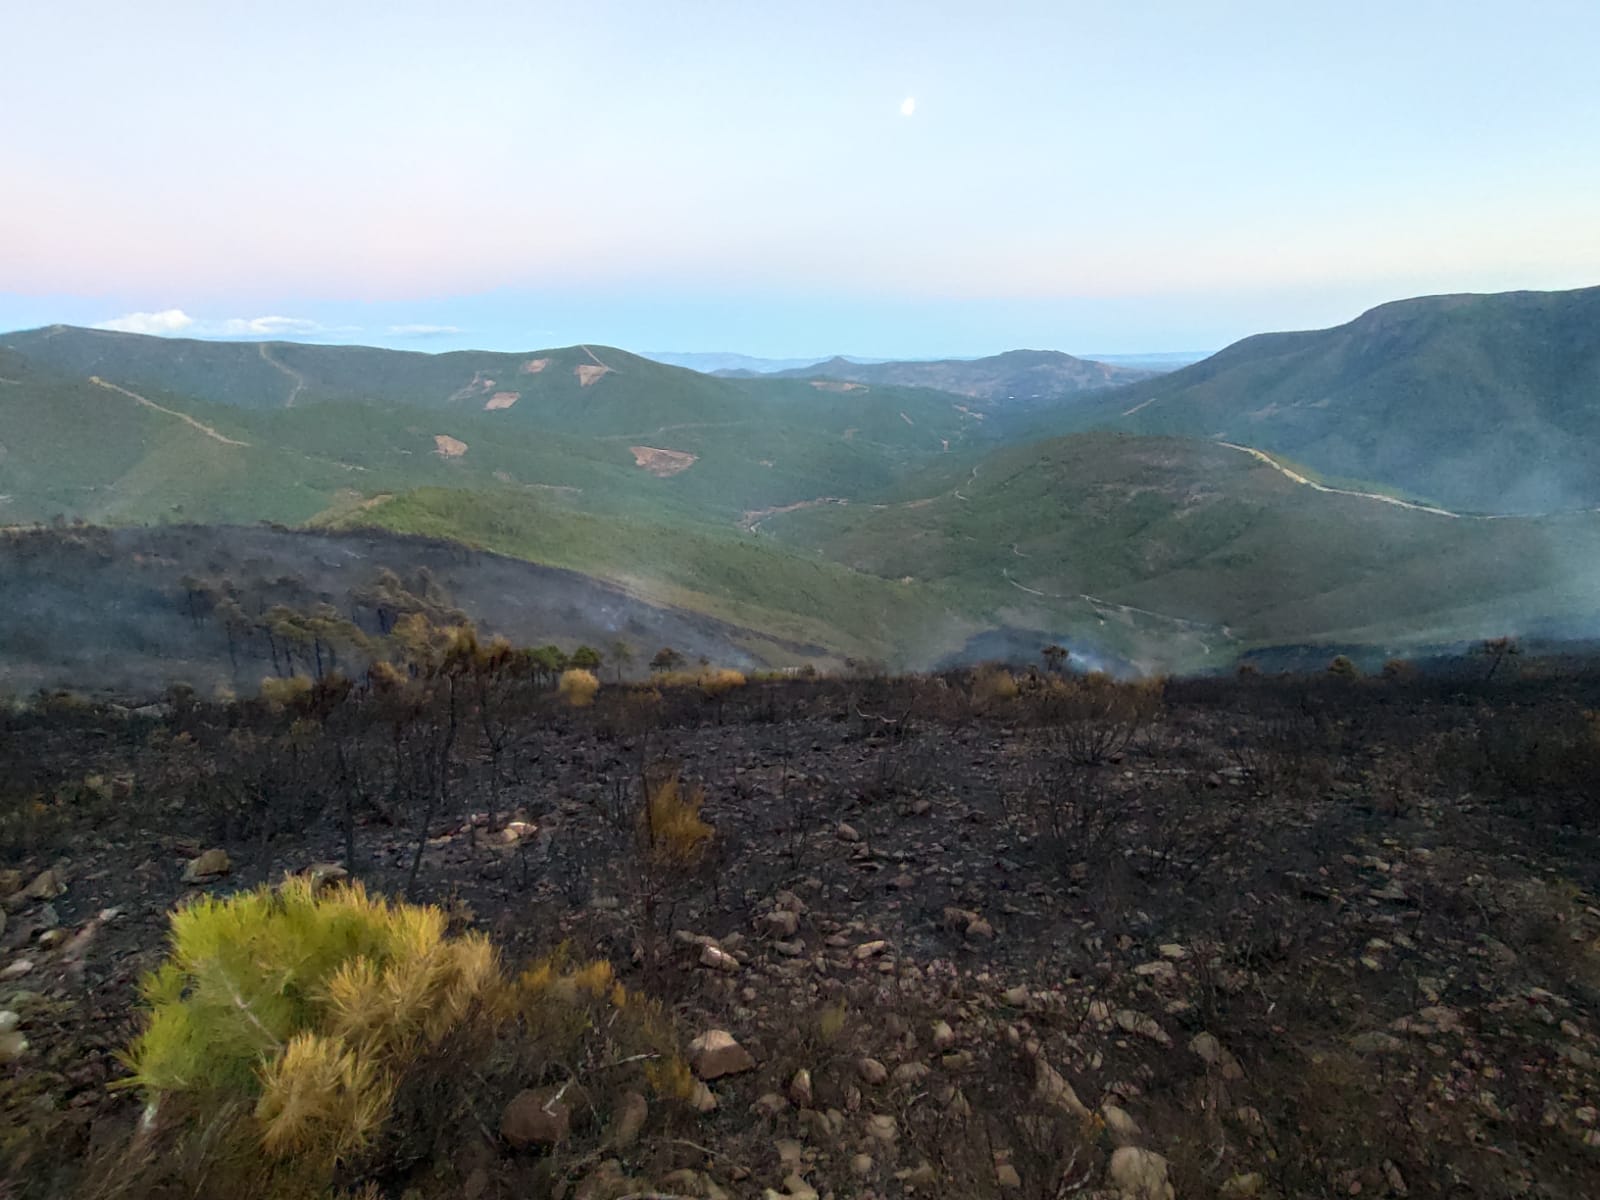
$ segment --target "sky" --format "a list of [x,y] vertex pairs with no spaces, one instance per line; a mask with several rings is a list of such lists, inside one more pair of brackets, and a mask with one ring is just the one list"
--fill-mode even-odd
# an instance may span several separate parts
[[728,351],[783,357],[976,355],[1019,346],[1108,353],[1213,349],[1255,331],[1335,325],[1384,300],[1442,292],[1600,285],[1600,5],[1591,0],[1306,0],[989,0],[580,2],[290,0],[250,7],[205,0],[54,0],[9,11],[0,104],[0,329],[65,322],[188,336],[299,339],[439,349],[525,349],[587,341],[641,350]]

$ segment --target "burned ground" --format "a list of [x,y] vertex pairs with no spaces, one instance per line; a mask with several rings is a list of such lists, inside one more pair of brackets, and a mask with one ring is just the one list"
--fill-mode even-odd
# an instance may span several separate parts
[[[66,888],[54,898],[14,896],[0,941],[0,1007],[18,1012],[30,1048],[3,1071],[13,1194],[61,1195],[84,1160],[119,1146],[139,1112],[112,1054],[135,1030],[134,982],[161,954],[167,911],[188,894],[184,863],[210,847],[227,851],[232,872],[201,886],[224,891],[338,860],[371,887],[438,902],[520,961],[564,942],[610,959],[629,983],[663,999],[686,1040],[711,1027],[730,1031],[754,1058],[754,1069],[714,1080],[714,1113],[653,1107],[643,1139],[621,1150],[593,1131],[545,1155],[513,1153],[481,1129],[455,1129],[424,1171],[380,1180],[383,1195],[638,1195],[642,1185],[679,1195],[1000,1196],[1118,1195],[1136,1146],[1161,1156],[1176,1196],[1591,1196],[1600,1190],[1600,846],[1594,677],[1468,684],[1422,680],[1237,679],[1083,691],[986,673],[929,678],[767,682],[718,693],[694,687],[604,688],[596,707],[574,712],[543,693],[494,700],[480,730],[434,760],[437,714],[399,723],[369,695],[211,707],[186,699],[146,718],[61,699],[8,719],[4,843],[13,893],[50,868]],[[703,787],[717,849],[700,869],[664,874],[640,867],[636,825],[645,781],[667,770]]]

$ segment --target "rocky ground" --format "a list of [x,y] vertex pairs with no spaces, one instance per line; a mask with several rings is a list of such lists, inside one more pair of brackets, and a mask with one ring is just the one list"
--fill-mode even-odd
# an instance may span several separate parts
[[[462,1195],[893,1197],[1591,1196],[1600,1194],[1600,949],[1595,810],[1510,793],[1507,772],[1484,758],[1484,729],[1519,721],[1539,729],[1567,720],[1567,707],[1307,686],[1170,686],[1159,714],[1099,746],[1011,701],[951,708],[932,684],[770,688],[648,729],[585,714],[553,713],[519,731],[505,760],[496,821],[473,799],[429,828],[416,892],[493,936],[513,961],[564,943],[611,959],[625,979],[668,1004],[702,1084],[696,1111],[610,1113],[602,1136],[528,1124],[512,1099],[498,1131],[465,1137],[451,1170]],[[6,738],[24,792],[89,777],[101,803],[54,801],[54,825],[12,823],[0,944],[0,1144],[10,1196],[70,1194],[74,1165],[125,1138],[139,1110],[114,1055],[136,1028],[135,983],[160,958],[167,912],[198,889],[225,891],[345,858],[336,813],[271,837],[218,838],[162,764],[173,729],[97,715],[64,724],[18,716]],[[716,849],[702,868],[663,878],[638,868],[632,819],[642,765],[665,760],[704,791]],[[410,826],[365,813],[349,870],[376,889],[402,889],[416,847]]]

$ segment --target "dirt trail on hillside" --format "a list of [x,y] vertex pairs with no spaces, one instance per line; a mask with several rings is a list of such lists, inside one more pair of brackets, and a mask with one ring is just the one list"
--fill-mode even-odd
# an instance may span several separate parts
[[756,510],[747,510],[739,522],[740,526],[748,532],[756,532],[764,520],[772,516],[790,513],[824,505],[847,505],[851,502],[847,498],[827,496]]
[[91,376],[88,381],[95,385],[121,394],[151,409],[179,419],[205,435],[223,444],[240,447],[247,447],[249,443],[230,438],[209,426],[184,413],[160,405],[134,392],[96,376]]
[[1010,575],[1008,568],[1001,568],[1001,574],[1013,587],[1035,597],[1065,601],[1083,601],[1098,609],[1112,610],[1125,614],[1136,614],[1168,622],[1194,630],[1219,630],[1229,637],[1233,636],[1226,625],[1162,613],[1108,600],[1085,593],[1062,594],[1048,593],[1020,583]]
[[1255,448],[1219,440],[1217,444],[1246,453],[1274,469],[1296,483],[1324,493],[1362,498],[1381,502],[1405,509],[1456,519],[1494,519],[1499,514],[1464,514],[1433,506],[1410,502],[1382,494],[1331,487],[1317,482],[1283,465],[1266,453]]
[[1534,513],[1463,513],[1445,509],[1441,507],[1410,502],[1386,495],[1332,487],[1314,481],[1278,462],[1265,452],[1251,447],[1218,440],[1217,444],[1249,454],[1295,482],[1323,493],[1370,499],[1406,509],[1456,519],[1481,521],[1531,519],[1579,513],[1600,513],[1600,507],[1557,510]]
[[290,378],[293,384],[285,403],[285,407],[292,408],[296,399],[305,386],[305,378],[301,373],[289,367],[271,355],[266,343],[261,343],[258,348],[262,359]]

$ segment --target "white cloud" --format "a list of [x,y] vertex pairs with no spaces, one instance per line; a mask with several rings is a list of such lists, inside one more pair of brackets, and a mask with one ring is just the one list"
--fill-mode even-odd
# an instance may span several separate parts
[[465,332],[461,328],[451,325],[415,324],[390,325],[387,331],[390,335],[400,337],[422,337],[441,336],[459,334]]
[[222,336],[239,337],[309,336],[325,332],[324,326],[312,320],[281,316],[269,315],[250,318],[234,318],[220,322],[217,332]]
[[196,321],[180,309],[175,308],[156,312],[139,312],[127,314],[95,325],[95,329],[151,335],[170,335],[190,329]]
[[[279,338],[313,340],[362,332],[359,326],[327,325],[310,319],[276,315],[219,319],[195,318],[178,308],[164,311],[131,313],[97,324],[96,329],[151,335],[168,335],[184,333],[191,337],[215,339],[241,339]],[[419,337],[425,332],[458,332],[450,327],[415,326]]]

